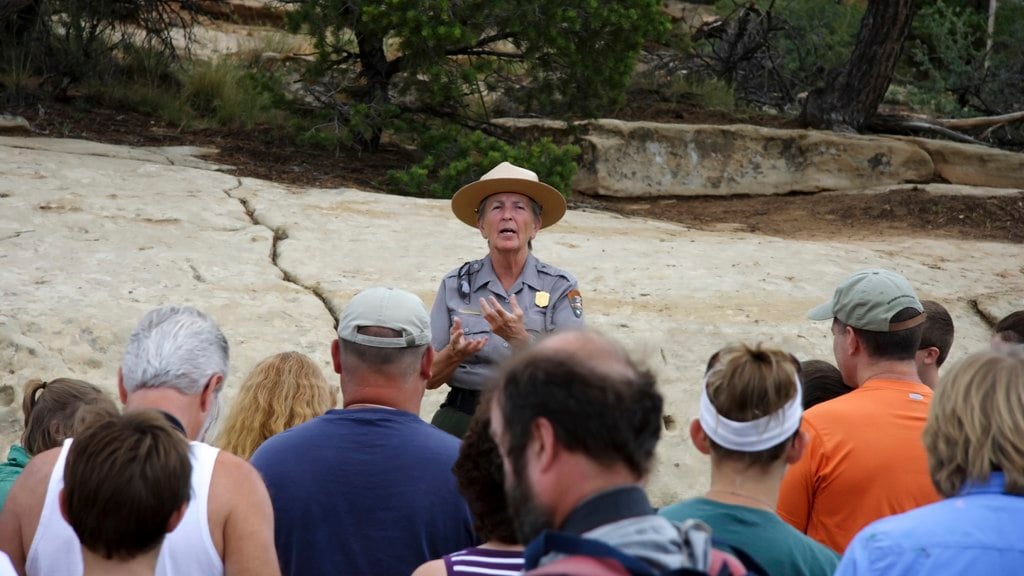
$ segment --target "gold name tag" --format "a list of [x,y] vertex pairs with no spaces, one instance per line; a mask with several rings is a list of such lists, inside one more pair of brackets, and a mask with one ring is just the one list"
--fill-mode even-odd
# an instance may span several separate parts
[[539,307],[544,308],[549,304],[550,296],[549,292],[541,291],[536,293],[535,298],[535,304]]

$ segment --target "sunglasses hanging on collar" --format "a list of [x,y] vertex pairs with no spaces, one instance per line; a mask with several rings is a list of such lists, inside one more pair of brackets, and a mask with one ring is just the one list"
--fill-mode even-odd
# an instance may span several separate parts
[[459,269],[457,276],[457,290],[459,295],[467,305],[470,303],[472,272],[471,266],[472,262],[467,260]]

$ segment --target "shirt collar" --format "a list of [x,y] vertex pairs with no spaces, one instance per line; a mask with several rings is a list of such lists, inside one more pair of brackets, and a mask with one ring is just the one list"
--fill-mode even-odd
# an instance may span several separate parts
[[932,390],[922,383],[908,380],[901,380],[882,378],[873,378],[864,382],[857,390],[878,389],[886,389],[917,393],[927,397],[931,397],[933,392]]
[[[522,273],[513,285],[508,294],[518,293],[521,287],[520,284],[526,284],[537,290],[542,288],[540,277],[538,271],[538,266],[539,262],[531,252],[527,256]],[[492,291],[498,294],[504,295],[504,290],[501,286],[494,271],[490,255],[488,255],[485,259],[478,273],[478,285],[482,286],[493,282]]]
[[654,510],[642,489],[635,485],[627,485],[604,491],[590,497],[577,506],[569,515],[563,523],[559,530],[567,533],[581,535],[597,527],[628,518],[653,514]]
[[985,481],[968,481],[961,489],[957,496],[964,496],[976,494],[1001,494],[1005,492],[1005,477],[1003,471],[993,471]]

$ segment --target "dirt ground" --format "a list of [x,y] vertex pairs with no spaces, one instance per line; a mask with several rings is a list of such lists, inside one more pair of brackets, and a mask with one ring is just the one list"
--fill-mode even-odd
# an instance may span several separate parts
[[[674,221],[693,228],[712,230],[736,230],[789,238],[811,238],[874,239],[898,236],[979,239],[1016,243],[1024,242],[1024,195],[985,198],[956,196],[933,196],[922,190],[914,189],[875,196],[827,194],[795,194],[776,196],[625,199],[577,196],[570,201],[571,206],[608,210],[623,214]],[[195,145],[216,147],[220,152],[210,160],[235,167],[234,174],[299,186],[327,188],[347,186],[367,190],[385,191],[387,170],[404,167],[414,160],[414,154],[404,149],[387,148],[373,155],[350,150],[317,151],[293,145],[270,129],[236,130],[193,130],[185,132],[141,114],[100,109],[83,109],[65,103],[12,111],[24,117],[40,136],[79,138],[109,143],[137,146]],[[729,121],[727,115],[715,113],[700,115],[690,112],[682,113],[676,121],[720,124]]]

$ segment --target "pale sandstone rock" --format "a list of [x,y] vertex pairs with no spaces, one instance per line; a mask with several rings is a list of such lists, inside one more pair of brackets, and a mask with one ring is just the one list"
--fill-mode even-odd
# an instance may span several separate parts
[[288,4],[273,0],[197,0],[197,3],[202,10],[216,18],[242,23],[271,25],[281,27],[288,12],[292,7]]
[[144,147],[122,146],[68,138],[29,138],[0,136],[0,146],[32,150],[44,150],[86,156],[96,156],[141,161],[156,164],[172,165],[209,170],[229,170],[233,168],[203,160],[202,156],[210,156],[217,152],[215,148],[190,146]]
[[661,3],[661,10],[668,16],[675,26],[681,26],[685,30],[695,29],[705,23],[718,19],[718,16],[715,11],[713,6],[704,4],[697,4],[673,0],[663,0]]
[[718,126],[669,124],[599,120],[576,123],[568,129],[564,123],[505,118],[500,124],[527,136],[551,136],[560,141],[576,142],[582,149],[582,166],[572,184],[576,192],[622,197],[679,196],[749,194],[757,195],[856,189],[910,182],[925,182],[932,179],[934,168],[928,155],[915,145],[893,139],[816,131],[772,129],[746,125]]
[[1024,188],[1024,154],[969,144],[919,138],[904,138],[905,141],[914,143],[930,155],[938,177],[952,184],[1000,188]]
[[[430,304],[443,274],[486,251],[478,232],[454,220],[446,201],[403,198],[349,190],[302,190],[210,172],[125,159],[0,147],[0,426],[4,448],[19,432],[20,383],[31,377],[79,376],[113,390],[127,333],[147,308],[170,302],[190,303],[214,315],[233,346],[226,402],[257,360],[276,352],[295,348],[315,358],[333,383],[328,346],[333,336],[332,319],[313,291],[339,311],[357,291],[372,285],[394,285],[412,290]],[[580,280],[589,325],[621,340],[658,372],[672,423],[658,449],[659,461],[649,486],[654,502],[664,504],[707,487],[707,460],[691,447],[685,430],[696,411],[701,372],[707,357],[724,344],[740,340],[773,342],[805,358],[831,358],[828,324],[806,321],[805,311],[830,297],[836,284],[855,269],[881,265],[907,274],[922,296],[946,303],[958,326],[951,362],[987,344],[989,328],[970,303],[981,294],[1024,289],[1017,245],[946,240],[892,239],[877,242],[793,241],[736,232],[701,232],[666,223],[576,209],[557,226],[540,234],[534,246],[540,259],[572,271]],[[443,391],[428,392],[421,415],[428,419],[440,403]]]
[[[0,408],[0,424],[19,422],[20,385],[31,377],[77,376],[115,392],[117,367],[129,332],[145,311],[159,305],[174,303],[195,305],[218,319],[232,347],[230,374],[223,399],[229,402],[245,373],[259,360],[273,353],[294,349],[311,355],[330,373],[329,357],[323,353],[332,333],[332,321],[320,301],[308,291],[287,282],[269,258],[273,241],[272,231],[251,221],[240,203],[226,194],[239,183],[235,176],[99,155],[80,144],[84,155],[6,147],[0,148],[0,369],[0,386],[17,388],[17,397],[10,408]],[[3,448],[16,437],[16,426],[3,427]]]
[[[1024,294],[1019,290],[1006,291],[980,295],[976,301],[977,309],[992,326],[1010,313],[1020,310],[1024,310]],[[1024,265],[1016,270],[1009,268],[1003,271],[1002,276],[1008,279],[1018,278],[1024,274]]]
[[869,188],[858,190],[824,192],[821,194],[845,194],[874,195],[892,192],[923,191],[935,196],[999,197],[1024,196],[1024,190],[1015,188],[997,188],[935,183],[925,184],[904,184]]
[[31,133],[31,127],[27,120],[20,116],[4,114],[0,114],[0,130],[5,131]]

